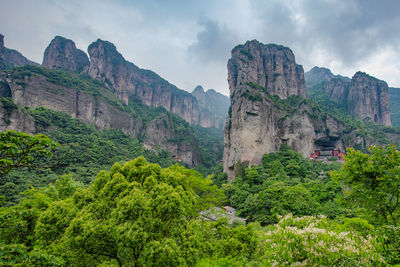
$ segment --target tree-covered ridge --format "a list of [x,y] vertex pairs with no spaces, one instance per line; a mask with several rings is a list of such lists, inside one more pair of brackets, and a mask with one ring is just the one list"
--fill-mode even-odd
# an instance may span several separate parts
[[[142,156],[123,165],[115,163],[109,171],[100,171],[91,185],[87,186],[67,175],[60,176],[56,181],[41,189],[30,189],[24,192],[22,201],[14,206],[0,208],[0,263],[7,265],[56,266],[224,266],[317,265],[346,265],[379,266],[400,263],[398,236],[399,229],[398,206],[394,205],[391,214],[378,212],[384,199],[379,197],[389,193],[393,195],[389,203],[395,204],[399,180],[397,174],[400,158],[394,147],[384,148],[373,148],[370,155],[349,151],[344,168],[334,173],[335,178],[344,184],[329,180],[322,172],[340,168],[340,165],[329,165],[304,159],[286,146],[282,146],[280,152],[264,155],[262,166],[249,168],[238,168],[239,183],[229,183],[221,186],[229,199],[252,222],[247,226],[228,226],[226,219],[207,221],[198,212],[226,203],[223,191],[215,186],[210,179],[195,171],[176,165],[163,169],[157,164],[148,163]],[[376,220],[370,216],[383,216],[390,220]],[[373,172],[375,164],[382,164],[378,172]],[[363,190],[370,190],[367,195],[359,194]],[[318,215],[322,213],[328,214],[330,218]],[[244,210],[252,205],[254,210]],[[240,202],[244,203],[244,207],[239,207]],[[379,185],[374,187],[369,181]],[[234,203],[240,197],[242,201]],[[350,206],[343,206],[346,201]]]
[[31,186],[38,187],[42,187],[54,181],[62,174],[71,173],[75,179],[85,184],[90,183],[97,172],[102,169],[108,168],[115,162],[120,162],[127,161],[139,156],[144,156],[151,162],[155,162],[165,167],[174,164],[170,154],[164,150],[152,151],[146,150],[138,140],[116,129],[102,130],[104,131],[97,130],[94,126],[86,124],[79,120],[75,119],[64,113],[43,108],[30,109],[24,108],[23,111],[32,116],[35,122],[36,131],[48,136],[54,141],[60,144],[54,151],[52,159],[47,162],[47,168],[41,170],[25,169],[21,169],[13,172],[2,180],[0,187],[0,195],[6,196],[7,204],[16,203],[20,198],[19,193]]
[[30,189],[24,193],[25,197],[18,205],[0,209],[0,261],[4,264],[38,266],[237,266],[299,265],[329,264],[381,265],[386,262],[381,253],[383,245],[373,236],[366,236],[365,230],[372,226],[363,221],[350,221],[344,224],[333,221],[323,217],[294,217],[290,215],[280,219],[277,225],[263,228],[256,224],[231,228],[223,218],[215,222],[204,220],[197,212],[222,203],[221,192],[198,173],[176,165],[163,169],[159,165],[148,163],[141,157],[122,165],[116,164],[108,171],[99,172],[93,184],[87,188],[73,180],[71,176],[62,176],[54,183],[40,190]]
[[[74,178],[85,184],[90,183],[95,175],[99,170],[109,168],[113,163],[128,161],[139,156],[143,156],[151,162],[157,163],[163,167],[171,166],[176,163],[169,152],[161,148],[152,151],[144,148],[143,143],[144,136],[132,137],[117,129],[97,130],[94,126],[83,123],[80,119],[75,119],[65,113],[43,108],[30,109],[22,108],[21,110],[32,117],[35,123],[36,132],[44,134],[60,144],[54,151],[54,157],[46,163],[48,167],[42,170],[33,170],[21,169],[13,172],[0,182],[0,195],[6,196],[6,202],[10,204],[19,202],[20,197],[19,193],[31,186],[42,187],[56,180],[60,175],[71,172]],[[221,134],[216,130],[197,127],[195,133],[189,124],[177,116],[168,112],[163,108],[148,107],[138,103],[130,103],[137,115],[143,118],[145,123],[158,118],[165,121],[174,134],[174,139],[169,142],[185,142],[199,148],[198,152],[204,160],[202,165],[196,166],[203,174],[209,174],[212,167],[216,165],[222,156]],[[8,104],[3,106],[11,111],[20,108],[7,98],[0,98],[2,102]],[[194,140],[200,140],[200,144],[191,142]]]
[[264,155],[261,166],[244,167],[239,171],[236,178],[230,183],[223,185],[229,198],[230,203],[237,208],[240,215],[246,217],[251,221],[257,221],[264,225],[269,224],[276,223],[278,219],[278,215],[292,214],[296,216],[309,216],[313,215],[324,214],[332,218],[345,214],[345,211],[338,202],[338,196],[340,196],[341,188],[337,182],[332,182],[329,176],[329,171],[340,168],[340,163],[325,164],[317,161],[312,161],[304,158],[299,154],[289,149],[288,145],[282,145],[278,152]]
[[[246,257],[254,253],[256,238],[251,227],[240,227],[233,229],[228,226],[226,221],[210,222],[200,219],[198,211],[220,203],[221,192],[198,173],[176,165],[163,170],[159,165],[148,163],[141,157],[122,165],[116,164],[108,171],[101,171],[92,185],[84,189],[69,176],[63,176],[55,183],[39,191],[31,190],[26,192],[26,198],[16,206],[2,209],[0,215],[1,230],[0,234],[2,250],[0,260],[6,264],[16,263],[37,266],[63,265],[88,266],[103,264],[114,266],[164,266],[193,265],[203,257],[226,257],[234,254]],[[13,248],[19,248],[14,253],[10,252]],[[35,257],[38,253],[42,257]]]

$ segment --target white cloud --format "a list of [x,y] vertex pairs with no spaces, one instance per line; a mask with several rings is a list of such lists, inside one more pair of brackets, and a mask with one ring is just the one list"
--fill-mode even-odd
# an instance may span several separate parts
[[400,16],[397,15],[400,2],[396,1],[353,0],[349,1],[273,0],[240,0],[169,1],[153,0],[143,1],[133,0],[105,1],[13,0],[2,0],[0,12],[1,33],[5,35],[6,46],[18,50],[30,59],[41,62],[44,50],[54,35],[61,35],[74,40],[78,48],[86,51],[87,46],[98,38],[104,39],[114,43],[125,58],[143,68],[151,69],[178,87],[191,91],[196,85],[201,84],[206,88],[213,88],[228,95],[227,73],[226,64],[234,45],[253,39],[268,43],[278,43],[289,47],[295,52],[297,63],[304,65],[305,71],[316,65],[331,68],[334,73],[352,76],[358,70],[362,70],[388,82],[392,86],[400,87],[399,69],[400,55],[400,37],[398,33],[400,29]]

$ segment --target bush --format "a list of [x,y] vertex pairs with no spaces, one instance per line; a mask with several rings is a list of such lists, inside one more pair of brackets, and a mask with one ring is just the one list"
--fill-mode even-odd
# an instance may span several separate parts
[[365,238],[353,232],[337,232],[330,230],[331,222],[324,217],[314,217],[308,216],[295,218],[291,214],[280,219],[279,223],[273,227],[271,231],[264,232],[262,238],[264,243],[260,248],[259,255],[265,265],[272,266],[286,266],[290,265],[295,266],[371,266],[384,265],[385,261],[379,252],[381,248],[374,238],[370,237]]

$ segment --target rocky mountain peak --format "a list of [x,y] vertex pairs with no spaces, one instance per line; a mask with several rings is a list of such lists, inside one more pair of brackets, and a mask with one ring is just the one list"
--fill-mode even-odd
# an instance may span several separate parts
[[352,77],[351,84],[348,94],[348,104],[347,104],[349,111],[361,119],[371,121],[388,126],[391,126],[389,97],[388,86],[386,82],[359,71]]
[[128,104],[129,98],[129,91],[133,89],[133,85],[130,78],[132,68],[137,69],[133,64],[129,64],[117,50],[115,45],[110,42],[99,39],[88,46],[88,51],[90,58],[90,66],[88,72],[88,74],[94,78],[101,80],[109,86],[115,89],[115,96],[126,104]]
[[194,90],[192,92],[193,95],[198,94],[204,94],[205,92],[202,86],[201,85],[197,85],[199,86],[196,86]]
[[334,75],[329,68],[315,66],[309,71],[305,73],[305,80],[307,88],[310,88],[320,83],[329,81],[333,79],[340,79],[346,82],[350,82],[350,78],[344,76],[338,75]]
[[298,95],[306,98],[306,89],[304,79],[304,72],[302,66],[295,63],[295,57],[292,51],[288,48],[281,45],[271,44],[265,44],[261,43],[256,40],[246,42],[244,45],[237,45],[231,52],[232,56],[228,63],[228,80],[231,96],[240,87],[245,90],[251,83],[266,88],[267,92],[272,95],[278,95],[281,99],[285,99],[291,95]]
[[0,69],[3,67],[23,66],[26,65],[35,65],[35,66],[40,65],[34,62],[29,60],[25,57],[19,52],[15,50],[5,47],[4,42],[4,35],[0,34]]
[[85,52],[76,48],[75,43],[71,40],[60,36],[56,36],[50,43],[46,49],[44,53],[43,63],[42,65],[48,68],[67,71],[72,71],[81,72],[85,70],[89,67],[89,61],[88,57]]
[[389,126],[391,126],[389,96],[388,87],[387,83],[360,71],[356,72],[351,79],[340,75],[319,75],[322,73],[321,69],[326,69],[322,72],[331,73],[328,69],[315,67],[305,75],[307,85],[312,84],[315,88],[308,87],[312,90],[317,90],[322,89],[331,100],[340,104],[350,112],[361,120],[370,121]]
[[98,40],[94,42],[89,45],[88,50],[89,55],[91,60],[101,60],[105,61],[109,60],[113,60],[113,64],[120,63],[120,64],[125,62],[125,60],[123,56],[118,52],[116,47],[113,43],[99,39],[96,39]]
[[98,40],[89,46],[88,51],[90,58],[90,65],[88,73],[91,77],[101,80],[113,89],[116,97],[126,104],[129,104],[129,97],[131,96],[148,106],[160,106],[184,119],[190,124],[197,125],[199,120],[198,105],[196,98],[188,92],[181,90],[150,70],[141,69],[132,63],[125,60],[112,43],[98,39]]
[[203,127],[213,127],[223,129],[228,111],[229,107],[229,98],[217,92],[213,89],[210,89],[205,92],[202,86],[198,85],[192,92],[192,95],[196,98],[199,106],[199,125]]
[[306,95],[303,68],[296,64],[294,54],[289,48],[274,44],[266,45],[254,40],[242,45],[236,46],[232,51],[232,56],[228,63],[228,79],[230,90],[230,109],[224,133],[224,146],[223,169],[228,175],[228,179],[233,179],[242,165],[259,165],[264,154],[277,151],[282,144],[287,144],[294,150],[308,157],[316,149],[327,149],[332,148],[344,149],[345,145],[342,140],[343,130],[343,124],[330,116],[323,116],[304,99]]
[[323,67],[319,67],[315,66],[309,71],[305,73],[305,79],[307,87],[309,88],[319,83],[333,79],[336,76],[328,69]]

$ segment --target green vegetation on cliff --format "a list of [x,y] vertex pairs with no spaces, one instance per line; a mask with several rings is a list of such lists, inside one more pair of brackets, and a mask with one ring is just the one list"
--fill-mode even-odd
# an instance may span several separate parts
[[49,168],[38,170],[33,170],[23,169],[12,172],[11,174],[4,178],[0,185],[0,195],[4,195],[8,204],[19,202],[20,197],[19,193],[31,186],[38,187],[42,187],[54,181],[62,174],[71,173],[75,179],[85,184],[90,183],[97,172],[101,169],[108,168],[115,162],[127,161],[139,156],[144,156],[151,162],[156,162],[164,167],[172,165],[174,162],[171,158],[170,154],[165,150],[151,151],[146,150],[140,142],[119,130],[111,129],[102,131],[95,129],[94,126],[88,125],[77,119],[73,119],[67,114],[43,108],[31,109],[24,108],[24,112],[30,114],[34,119],[37,132],[45,134],[61,145],[53,151],[53,157],[48,164]]

